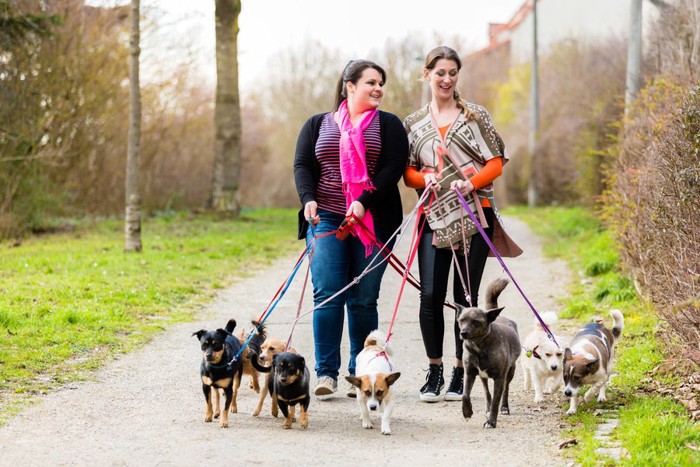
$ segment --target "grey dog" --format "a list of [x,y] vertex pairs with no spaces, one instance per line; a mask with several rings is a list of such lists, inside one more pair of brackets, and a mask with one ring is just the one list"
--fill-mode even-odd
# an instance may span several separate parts
[[[474,307],[464,307],[457,304],[458,322],[464,348],[463,359],[465,370],[465,379],[462,400],[462,411],[465,419],[470,419],[473,413],[470,395],[475,379],[479,374],[485,391],[488,411],[488,418],[483,427],[488,428],[496,428],[499,402],[501,403],[500,412],[509,415],[508,397],[509,385],[514,375],[517,360],[521,351],[521,347],[516,324],[512,320],[498,316],[503,309],[498,307],[497,298],[510,281],[502,278],[494,280],[488,287],[486,293],[487,311]],[[494,380],[493,400],[488,388],[488,378]]]

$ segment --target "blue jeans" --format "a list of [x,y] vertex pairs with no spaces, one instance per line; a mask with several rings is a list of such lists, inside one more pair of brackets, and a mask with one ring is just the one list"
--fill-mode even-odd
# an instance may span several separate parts
[[[365,339],[370,332],[378,328],[378,317],[377,304],[381,282],[387,263],[385,262],[362,278],[362,280],[313,312],[313,328],[317,377],[329,376],[337,380],[341,363],[340,349],[344,325],[345,307],[347,307],[350,354],[348,369],[350,375],[355,375],[355,360],[357,355],[363,348]],[[346,286],[366,268],[377,252],[376,246],[370,257],[365,257],[365,246],[351,234],[344,240],[338,240],[334,234],[316,240],[311,265],[314,305],[317,306]],[[320,223],[313,227],[316,237],[337,229],[345,216],[319,209]],[[309,226],[306,239],[308,245],[312,239],[312,230]],[[381,258],[377,258],[373,264],[377,264]]]

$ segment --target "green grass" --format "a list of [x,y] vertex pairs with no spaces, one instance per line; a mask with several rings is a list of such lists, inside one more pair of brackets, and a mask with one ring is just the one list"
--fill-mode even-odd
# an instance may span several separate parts
[[303,249],[303,243],[296,241],[296,213],[290,210],[257,210],[244,213],[238,221],[222,220],[206,215],[194,216],[176,213],[145,219],[142,226],[143,253],[124,253],[123,221],[117,220],[82,223],[74,232],[30,238],[17,247],[3,246],[0,268],[0,421],[16,410],[22,395],[30,396],[43,393],[67,382],[86,378],[91,370],[103,364],[116,354],[127,351],[146,342],[170,323],[191,319],[216,292],[236,278],[244,276],[282,254]]
[[[509,208],[506,212],[522,219],[545,240],[544,251],[546,255],[566,260],[575,275],[568,297],[563,303],[561,317],[571,319],[578,325],[588,321],[594,316],[601,316],[610,324],[609,309],[619,308],[625,317],[625,327],[616,352],[615,377],[611,379],[606,403],[580,403],[577,414],[563,417],[569,425],[565,436],[576,438],[578,442],[568,453],[582,466],[613,465],[612,461],[595,453],[600,444],[594,437],[597,424],[602,421],[596,409],[613,410],[619,417],[619,426],[616,431],[618,440],[631,456],[622,460],[623,465],[700,465],[700,457],[697,450],[700,444],[698,427],[689,422],[686,409],[667,398],[641,391],[644,386],[655,374],[651,371],[664,360],[663,348],[655,338],[658,320],[651,305],[639,301],[632,280],[622,272],[614,241],[598,220],[581,208],[543,208],[531,209],[517,207]],[[562,402],[562,412],[569,405]]]

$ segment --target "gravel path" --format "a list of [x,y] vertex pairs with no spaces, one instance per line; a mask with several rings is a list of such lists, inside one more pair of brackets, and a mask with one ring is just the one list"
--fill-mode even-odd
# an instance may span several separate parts
[[[476,415],[468,422],[461,417],[461,402],[422,403],[418,399],[418,390],[424,381],[427,365],[417,319],[418,293],[408,285],[404,293],[392,337],[395,364],[403,374],[394,387],[397,392],[397,404],[392,421],[392,436],[381,436],[379,429],[362,430],[355,400],[339,395],[323,402],[312,396],[309,412],[309,429],[282,429],[282,420],[271,417],[268,399],[259,418],[250,416],[259,396],[243,384],[238,399],[239,413],[229,416],[230,429],[220,429],[217,423],[204,423],[204,405],[198,371],[201,354],[192,332],[200,329],[222,327],[231,316],[241,324],[261,313],[289,272],[296,257],[286,257],[252,278],[242,279],[221,293],[201,316],[201,321],[176,325],[155,338],[150,344],[112,363],[95,374],[93,382],[76,383],[49,395],[0,428],[0,465],[175,465],[216,464],[305,466],[310,465],[499,465],[557,466],[568,463],[559,455],[561,396],[547,396],[544,403],[534,405],[531,393],[524,393],[520,365],[511,386],[511,416],[499,415],[497,429],[483,430],[485,403],[480,385],[476,383],[472,394]],[[520,221],[507,219],[508,232],[526,251],[520,258],[505,260],[510,270],[538,311],[557,310],[557,301],[565,292],[569,274],[564,264],[542,258],[540,241]],[[289,335],[303,278],[303,269],[268,321],[269,334],[284,339]],[[522,337],[531,330],[535,319],[512,283],[502,294],[498,303],[507,307],[502,314],[517,321]],[[386,332],[398,291],[401,277],[389,268],[384,280],[380,308],[380,327]],[[313,369],[311,323],[309,315],[296,326],[293,344]],[[504,274],[496,259],[488,259],[484,284]],[[450,332],[445,340],[447,379],[453,358]],[[303,311],[310,310],[310,286]],[[400,245],[399,256],[405,258],[406,245]],[[347,337],[342,355],[347,356]]]

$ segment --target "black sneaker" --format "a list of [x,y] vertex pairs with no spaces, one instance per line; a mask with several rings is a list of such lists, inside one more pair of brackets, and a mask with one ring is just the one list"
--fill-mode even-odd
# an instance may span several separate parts
[[444,386],[443,365],[441,364],[430,364],[428,372],[426,376],[426,382],[420,391],[420,400],[428,402],[436,402],[440,400],[440,392]]
[[462,399],[463,389],[464,371],[464,367],[453,367],[452,372],[451,379],[447,390],[444,397],[446,401],[458,401]]

